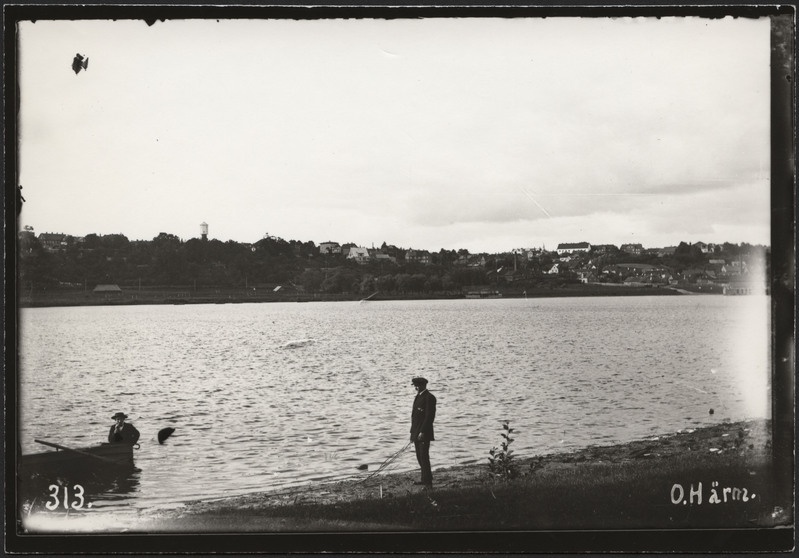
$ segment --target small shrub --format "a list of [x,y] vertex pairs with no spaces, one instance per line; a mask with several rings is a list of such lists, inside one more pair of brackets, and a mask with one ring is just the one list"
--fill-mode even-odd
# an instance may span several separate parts
[[518,465],[510,445],[514,440],[511,436],[513,430],[509,425],[509,421],[502,421],[503,431],[501,435],[503,440],[499,447],[495,447],[490,450],[488,459],[489,463],[489,477],[504,481],[508,481],[519,476],[519,472]]

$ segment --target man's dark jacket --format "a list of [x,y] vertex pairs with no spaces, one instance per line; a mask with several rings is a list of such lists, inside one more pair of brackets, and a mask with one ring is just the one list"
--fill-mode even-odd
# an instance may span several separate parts
[[425,390],[415,396],[413,405],[411,421],[410,440],[416,442],[419,432],[423,433],[425,442],[434,440],[434,433],[433,426],[436,410],[436,397],[426,390]]
[[115,432],[116,425],[111,426],[108,438],[109,443],[119,443],[136,444],[140,436],[139,432],[131,423],[123,423],[120,433]]

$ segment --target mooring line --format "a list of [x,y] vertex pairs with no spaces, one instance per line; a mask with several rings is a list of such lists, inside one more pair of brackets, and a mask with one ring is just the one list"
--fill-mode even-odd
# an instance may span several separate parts
[[373,472],[368,476],[363,479],[356,481],[356,484],[360,484],[369,480],[381,472],[387,467],[393,463],[399,456],[409,448],[412,442],[408,442],[404,447],[388,458]]
[[[272,491],[255,490],[247,493],[240,494],[229,498],[243,498],[254,496],[263,496],[281,499],[287,499],[293,497],[295,505],[300,496],[313,491],[312,485],[300,485],[293,487],[289,487]],[[408,442],[405,446],[385,460],[375,471],[365,478],[355,481],[354,484],[358,485],[369,480],[384,470],[390,465],[403,453],[411,446],[412,442]],[[196,499],[189,499],[178,502],[184,504],[197,503]],[[227,500],[229,497],[224,497],[215,498],[205,501],[208,502]],[[331,484],[336,483],[347,482],[347,479],[330,480]],[[320,486],[324,487],[325,482]],[[203,499],[198,502],[203,502]]]

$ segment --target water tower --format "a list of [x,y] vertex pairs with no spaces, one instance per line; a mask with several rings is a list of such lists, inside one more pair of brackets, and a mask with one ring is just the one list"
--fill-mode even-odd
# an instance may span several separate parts
[[201,237],[203,241],[207,241],[208,239],[208,224],[204,222],[200,224],[201,230]]

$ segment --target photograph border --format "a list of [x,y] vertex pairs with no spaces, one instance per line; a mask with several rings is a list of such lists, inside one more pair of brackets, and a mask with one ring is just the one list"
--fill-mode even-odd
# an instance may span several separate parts
[[474,17],[614,17],[633,16],[772,17],[771,74],[771,230],[772,394],[775,470],[778,486],[793,491],[795,476],[794,450],[795,440],[795,238],[795,7],[783,5],[650,6],[646,5],[572,6],[359,6],[201,5],[159,4],[151,5],[4,4],[5,197],[5,425],[5,551],[11,553],[76,554],[103,553],[138,554],[161,553],[201,554],[256,553],[491,553],[682,552],[788,552],[795,546],[795,528],[692,530],[668,529],[617,531],[529,531],[314,533],[240,533],[48,535],[19,535],[16,506],[17,410],[17,381],[18,311],[16,283],[17,227],[16,211],[18,150],[17,22],[30,20],[135,19],[150,21],[191,18],[214,19],[327,19],[331,18],[370,19]]

